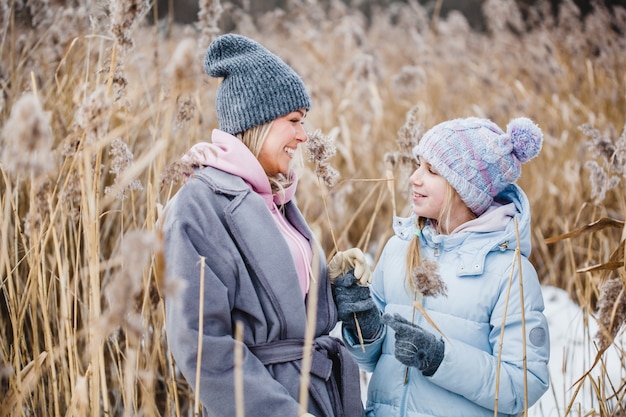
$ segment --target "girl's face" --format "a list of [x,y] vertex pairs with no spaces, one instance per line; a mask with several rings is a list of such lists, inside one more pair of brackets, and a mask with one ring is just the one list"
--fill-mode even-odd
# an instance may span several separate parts
[[289,171],[290,164],[296,152],[298,145],[307,141],[307,136],[303,126],[303,122],[306,115],[306,111],[301,109],[275,119],[261,148],[258,158],[260,163],[267,175],[272,176],[276,175],[280,173],[287,175]]
[[410,177],[412,195],[413,210],[418,216],[437,220],[440,216],[445,202],[447,182],[436,170],[421,157],[419,157],[417,168]]
[[452,192],[452,200],[447,203],[447,189],[450,187],[446,179],[442,176],[428,163],[420,156],[417,168],[410,177],[412,196],[413,210],[418,216],[433,219],[437,222],[442,233],[450,233],[457,227],[475,217],[456,192]]

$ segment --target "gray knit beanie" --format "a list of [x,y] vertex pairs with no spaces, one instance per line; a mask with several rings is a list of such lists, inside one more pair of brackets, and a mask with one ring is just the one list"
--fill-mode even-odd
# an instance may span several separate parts
[[257,42],[241,35],[233,34],[226,34],[215,39],[207,50],[204,63],[206,74],[216,78],[224,78],[217,90],[216,103],[216,110],[220,129],[234,135],[300,109],[310,110],[311,99],[301,78],[282,60]]
[[481,215],[491,204],[494,197],[519,178],[521,174],[521,165],[538,155],[542,147],[543,135],[539,127],[529,119],[522,117],[511,120],[507,126],[506,133],[490,120],[473,117],[451,120],[438,124],[425,133],[413,151],[415,158],[421,156],[443,176],[457,192],[463,201],[474,214]]

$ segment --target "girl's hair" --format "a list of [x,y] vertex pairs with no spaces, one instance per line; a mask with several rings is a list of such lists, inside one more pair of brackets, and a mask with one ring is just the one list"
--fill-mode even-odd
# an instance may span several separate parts
[[[406,283],[410,289],[413,281],[411,278],[414,270],[421,265],[422,261],[419,245],[419,233],[416,233],[410,242],[405,261],[406,269]],[[446,181],[446,185],[445,198],[440,212],[438,228],[449,233],[448,226],[450,224],[452,208],[454,203],[457,198],[458,194],[454,188]],[[416,217],[416,226],[417,230],[421,230],[425,225],[427,219],[422,217]]]
[[446,180],[446,186],[444,202],[443,202],[438,222],[438,227],[440,231],[444,231],[446,233],[450,233],[449,227],[451,220],[452,207],[458,194],[454,188]]
[[[253,153],[256,158],[258,158],[262,147],[270,131],[273,121],[255,126],[247,130],[236,135],[248,148]],[[270,183],[273,194],[277,194],[283,192],[285,187],[290,185],[291,181],[282,174],[278,174],[276,175],[268,175],[268,179]]]

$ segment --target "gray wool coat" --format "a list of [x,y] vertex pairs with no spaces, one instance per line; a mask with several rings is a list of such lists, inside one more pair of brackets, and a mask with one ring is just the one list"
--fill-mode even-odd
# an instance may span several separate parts
[[[234,330],[236,322],[243,322],[243,403],[246,416],[299,416],[298,397],[306,323],[306,307],[288,246],[263,200],[239,177],[211,167],[205,167],[197,171],[168,204],[161,218],[168,280],[183,280],[184,288],[177,296],[166,298],[166,319],[168,343],[178,368],[194,390],[198,392],[206,415],[217,417],[233,417],[235,413],[234,378]],[[317,417],[363,416],[358,368],[341,341],[328,335],[338,320],[325,265],[325,257],[321,253],[319,266],[312,266],[318,273],[318,297],[314,349],[309,392],[308,411]],[[311,232],[296,205],[289,201],[283,208],[286,218],[315,246]],[[201,356],[199,386],[195,387],[199,330],[201,334]],[[198,330],[200,303],[202,303],[202,329]],[[205,289],[201,294],[202,275]]]

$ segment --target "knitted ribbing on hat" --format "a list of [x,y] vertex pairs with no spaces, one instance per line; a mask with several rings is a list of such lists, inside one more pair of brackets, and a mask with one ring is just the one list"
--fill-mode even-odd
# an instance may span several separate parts
[[517,118],[510,121],[505,134],[493,121],[474,117],[455,119],[438,124],[425,133],[414,150],[415,157],[421,156],[441,175],[446,179],[457,192],[463,201],[474,214],[481,215],[492,203],[494,198],[510,184],[514,183],[521,176],[521,164],[528,161],[538,155],[542,147],[543,135],[539,127],[527,118]]
[[218,88],[216,98],[216,110],[220,129],[234,135],[300,109],[310,110],[311,100],[302,80],[285,62],[257,42],[241,35],[233,34],[226,34],[215,39],[207,50],[204,63],[206,74],[216,78],[223,78]]

